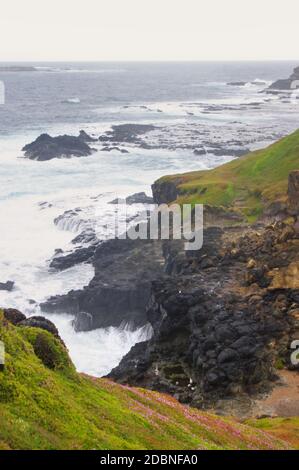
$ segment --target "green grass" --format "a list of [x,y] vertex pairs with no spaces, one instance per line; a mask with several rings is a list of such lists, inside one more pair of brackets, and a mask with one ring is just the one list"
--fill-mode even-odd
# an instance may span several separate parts
[[289,172],[299,169],[299,129],[297,131],[275,143],[265,149],[253,152],[214,169],[205,171],[199,171],[178,175],[162,177],[159,181],[178,181],[177,186],[179,192],[178,203],[200,203],[229,208],[233,208],[245,215],[250,222],[257,219],[267,205],[273,201],[286,199]]
[[42,330],[25,327],[16,327],[4,320],[3,314],[0,309],[0,339],[5,343],[6,353],[6,362],[4,371],[0,371],[0,449],[173,449],[269,449],[288,448],[288,444],[259,430],[221,418],[181,405],[171,397],[150,391],[122,386],[104,379],[95,379],[76,372],[65,348],[54,336]]
[[299,449],[299,417],[290,417],[288,418],[273,418],[253,419],[246,422],[249,425],[265,431],[271,434],[277,438],[284,439],[291,443],[294,449]]

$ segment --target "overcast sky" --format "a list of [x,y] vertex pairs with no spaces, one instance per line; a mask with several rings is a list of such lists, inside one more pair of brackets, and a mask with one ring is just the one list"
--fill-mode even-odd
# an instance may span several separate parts
[[294,0],[275,1],[271,0],[85,0],[0,0],[0,61],[71,60],[228,60],[299,59],[298,34],[299,2]]

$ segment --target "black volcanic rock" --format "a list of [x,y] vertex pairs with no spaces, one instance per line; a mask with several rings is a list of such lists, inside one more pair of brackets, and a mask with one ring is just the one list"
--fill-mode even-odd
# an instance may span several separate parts
[[78,137],[66,135],[53,137],[47,134],[42,134],[33,142],[24,146],[22,150],[25,152],[25,156],[33,160],[46,161],[54,158],[73,157],[71,156],[80,157],[91,155],[92,150],[86,142],[86,136],[79,135]]
[[57,329],[55,325],[49,320],[42,316],[34,316],[27,318],[22,321],[18,323],[18,325],[23,326],[39,328],[47,331],[51,333],[55,336],[59,338],[59,334]]
[[8,281],[5,283],[0,283],[0,290],[12,291],[14,286],[14,282],[12,281]]
[[[44,312],[68,313],[76,315],[80,314],[78,321],[81,326],[82,316],[80,312],[92,315],[92,323],[89,323],[91,329],[102,327],[117,326],[128,323],[135,327],[143,326],[146,322],[145,310],[150,297],[151,283],[154,279],[163,275],[164,268],[161,242],[148,240],[113,239],[104,242],[95,247],[95,251],[91,260],[95,269],[95,275],[89,285],[80,290],[72,291],[65,295],[51,297],[40,306]],[[71,259],[61,260],[61,268],[64,262]]]
[[227,85],[232,86],[245,86],[247,82],[241,81],[237,81],[235,82],[228,82]]
[[23,313],[16,309],[10,308],[5,308],[7,309],[3,309],[5,319],[12,323],[12,324],[16,325],[25,320],[26,320],[26,316]]
[[149,196],[147,196],[145,192],[139,192],[127,197],[124,200],[120,199],[115,199],[109,202],[109,204],[114,204],[125,203],[129,205],[136,204],[153,204],[154,202],[153,198]]
[[55,256],[50,263],[50,267],[57,270],[62,271],[81,263],[91,262],[93,256],[96,248],[96,245],[93,244],[87,247],[83,247],[79,248],[72,252],[68,254],[60,256]]
[[[121,383],[148,388],[175,395],[180,401],[199,407],[215,405],[222,399],[233,400],[237,411],[240,400],[250,406],[252,398],[271,389],[275,381],[275,364],[281,360],[291,370],[290,355],[290,346],[292,339],[297,338],[299,326],[298,322],[299,300],[298,290],[287,285],[284,278],[270,286],[271,276],[282,266],[287,266],[296,259],[296,234],[283,223],[262,229],[259,233],[231,227],[221,229],[212,227],[205,230],[203,250],[195,253],[184,252],[171,242],[166,242],[164,253],[167,263],[169,277],[152,282],[151,296],[147,308],[147,319],[154,331],[151,340],[135,345],[108,377]],[[253,273],[260,266],[262,270],[262,278],[255,278],[249,288],[245,287]],[[203,266],[202,262],[207,258],[213,261]],[[230,242],[239,233],[241,238]],[[265,287],[264,278],[269,281]]]
[[99,141],[103,142],[122,143],[129,143],[138,144],[144,146],[139,137],[153,130],[158,129],[158,127],[153,125],[137,124],[124,124],[112,126],[112,130],[107,132],[106,134],[99,137]]
[[80,332],[89,331],[93,329],[93,317],[90,313],[84,312],[78,312],[80,313],[76,314],[75,318],[72,323],[73,327],[76,332]]
[[157,181],[151,186],[153,195],[154,202],[159,205],[162,204],[168,204],[176,200],[178,196],[177,182],[178,183],[179,182],[179,178],[178,177],[178,181],[165,181],[162,179]]
[[[291,90],[292,88],[292,83],[297,80],[299,80],[299,67],[296,67],[290,77],[286,79],[280,79],[271,84],[268,90]],[[298,88],[298,85],[294,88]]]
[[79,135],[80,140],[87,143],[92,142],[94,142],[98,140],[97,138],[92,137],[83,130],[80,130]]

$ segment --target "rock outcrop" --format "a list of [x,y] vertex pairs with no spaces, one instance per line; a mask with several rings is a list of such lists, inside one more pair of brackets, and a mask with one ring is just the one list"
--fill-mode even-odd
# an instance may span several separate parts
[[145,192],[140,192],[129,196],[124,199],[115,199],[109,202],[111,204],[119,204],[124,203],[128,205],[137,204],[153,204],[155,199],[151,198],[153,197],[147,196]]
[[[282,91],[286,90],[290,90],[292,89],[292,85],[295,81],[299,81],[299,67],[296,67],[290,77],[286,79],[280,79],[276,81],[270,85],[269,90],[282,90]],[[293,85],[293,89],[298,88],[299,84],[298,82],[297,86]]]
[[33,316],[28,318],[27,318],[18,323],[19,326],[24,326],[38,328],[45,330],[52,334],[58,338],[59,338],[59,334],[57,329],[55,325],[49,320],[42,316]]
[[171,181],[167,181],[159,180],[152,185],[152,190],[154,201],[157,205],[164,204],[169,204],[177,199],[179,193],[178,192],[177,185],[179,184],[179,180]]
[[112,126],[112,130],[107,132],[106,134],[99,137],[99,141],[106,143],[113,143],[117,144],[122,143],[136,144],[143,147],[142,141],[140,137],[145,134],[158,128],[154,125],[138,124],[122,124],[120,125],[116,125]]
[[94,140],[83,131],[81,131],[78,137],[66,135],[53,137],[47,134],[42,134],[33,142],[23,147],[22,151],[25,151],[25,156],[33,160],[42,161],[46,161],[55,158],[83,157],[91,155],[93,150],[87,143]]
[[127,240],[114,239],[105,242],[96,247],[91,261],[95,269],[95,275],[89,285],[82,290],[72,291],[65,295],[53,297],[41,305],[42,310],[49,312],[63,312],[77,315],[75,322],[77,330],[84,323],[83,329],[86,329],[86,321],[82,322],[82,312],[84,312],[84,321],[87,313],[92,316],[92,321],[88,317],[88,330],[101,327],[118,326],[129,323],[134,327],[143,326],[146,322],[146,307],[149,301],[152,281],[164,273],[164,260],[162,254],[162,245],[160,241],[142,240]]
[[23,313],[16,309],[10,308],[4,308],[6,309],[1,309],[3,312],[5,320],[6,320],[16,326],[29,327],[34,328],[38,328],[47,331],[52,334],[56,337],[61,341],[58,330],[54,324],[54,323],[42,316],[38,316],[26,317]]
[[0,283],[0,290],[12,291],[14,287],[14,282],[12,281],[8,281],[4,283]]
[[7,320],[13,324],[16,325],[25,320],[26,320],[26,316],[23,313],[16,309],[8,308],[7,309],[3,309],[4,317]]

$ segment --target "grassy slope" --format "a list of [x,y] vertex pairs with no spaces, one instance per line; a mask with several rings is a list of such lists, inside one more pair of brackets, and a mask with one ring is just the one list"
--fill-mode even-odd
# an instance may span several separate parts
[[281,439],[288,440],[295,449],[299,449],[299,417],[290,417],[288,418],[270,418],[256,419],[248,420],[246,423],[259,429],[269,432],[276,437]]
[[0,309],[0,338],[4,341],[6,348],[6,369],[0,373],[0,449],[249,449],[287,448],[287,444],[261,431],[201,412],[181,405],[172,398],[155,392],[121,386],[104,379],[95,379],[76,373],[65,348],[51,334],[38,329],[14,326],[5,321]]
[[275,200],[283,200],[286,196],[288,177],[291,170],[299,169],[299,129],[297,131],[266,148],[249,154],[212,170],[192,172],[181,175],[163,177],[160,181],[170,181],[179,179],[178,187],[180,195],[178,201],[182,203],[202,203],[216,206],[235,207],[250,218],[256,218],[261,212],[264,206]]

